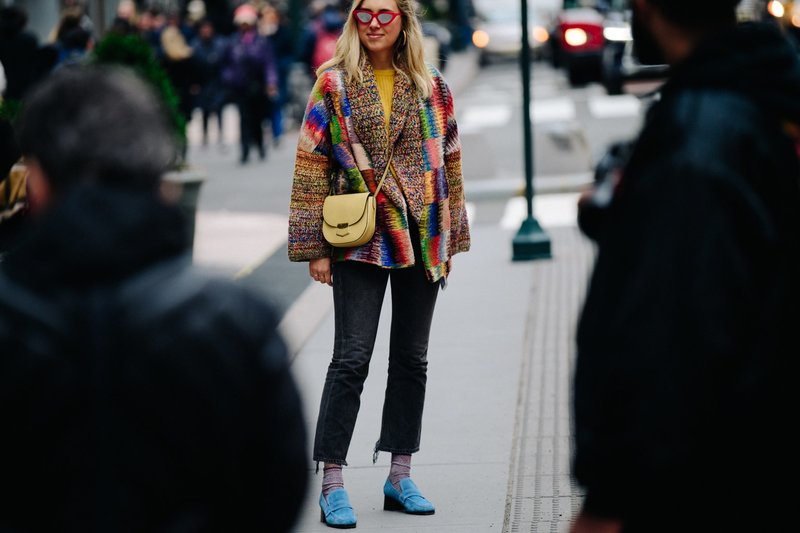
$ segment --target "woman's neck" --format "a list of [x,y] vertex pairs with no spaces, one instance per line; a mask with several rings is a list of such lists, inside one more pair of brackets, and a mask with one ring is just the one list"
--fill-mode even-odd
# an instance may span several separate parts
[[368,56],[371,64],[374,70],[389,70],[394,68],[392,60],[392,53],[393,52],[389,51],[385,53],[370,53]]

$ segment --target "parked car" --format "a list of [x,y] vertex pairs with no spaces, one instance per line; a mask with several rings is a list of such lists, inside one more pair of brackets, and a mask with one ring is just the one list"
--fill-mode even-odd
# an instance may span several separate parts
[[[551,43],[554,66],[561,66],[566,69],[569,81],[573,86],[600,79],[602,59],[605,42],[603,33],[604,27],[604,18],[597,9],[582,7],[567,7],[558,14],[555,23]],[[570,6],[571,2],[565,2],[565,6]]]
[[[480,52],[480,64],[485,65],[495,59],[510,58],[516,58],[520,54],[522,43],[522,29],[520,7],[519,2],[499,2],[484,10],[479,15],[472,38],[473,44]],[[546,25],[539,14],[534,10],[530,10],[528,18],[529,44],[534,59],[541,59],[547,49],[546,45],[550,37]]]

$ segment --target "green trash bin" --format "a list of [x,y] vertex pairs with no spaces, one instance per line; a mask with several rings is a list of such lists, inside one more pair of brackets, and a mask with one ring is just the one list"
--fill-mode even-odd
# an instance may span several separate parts
[[194,169],[171,171],[162,176],[161,193],[166,202],[178,206],[185,217],[187,225],[189,248],[193,250],[196,222],[196,214],[201,188],[206,178],[206,172]]

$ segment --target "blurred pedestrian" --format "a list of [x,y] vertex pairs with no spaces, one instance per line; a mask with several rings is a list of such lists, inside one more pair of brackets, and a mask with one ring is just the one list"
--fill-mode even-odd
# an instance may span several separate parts
[[800,258],[800,65],[795,51],[774,28],[755,24],[736,25],[736,0],[633,0],[633,34],[637,57],[646,64],[669,63],[671,75],[651,109],[602,217],[593,217],[598,256],[579,326],[574,392],[575,442],[574,475],[587,492],[583,510],[572,527],[573,533],[613,532],[780,531],[793,523],[797,476],[796,446],[791,435],[796,412],[797,340]]
[[309,67],[311,73],[315,77],[320,66],[330,60],[334,55],[336,48],[336,44],[343,31],[343,26],[346,18],[337,2],[329,2],[322,6],[318,14],[314,14],[304,45],[303,60]]
[[116,13],[116,18],[122,19],[127,21],[132,25],[136,23],[138,9],[135,0],[120,0],[117,6]]
[[177,207],[164,204],[158,194],[160,177],[174,154],[173,135],[149,85],[122,71],[78,68],[60,70],[29,95],[18,132],[28,171],[28,186],[34,220],[19,247],[0,264],[0,414],[4,430],[0,445],[0,530],[108,532],[185,531],[288,532],[298,513],[307,480],[304,423],[284,344],[276,330],[278,316],[259,298],[229,281],[206,276],[191,265],[184,222]]
[[36,37],[26,30],[28,19],[27,13],[22,7],[16,6],[0,7],[0,61],[4,66],[6,81],[6,89],[4,95],[5,99],[20,100],[39,77],[39,46]]
[[223,64],[223,79],[233,100],[236,102],[240,119],[240,161],[243,165],[249,161],[250,146],[255,144],[261,160],[265,159],[266,153],[263,137],[263,122],[267,117],[269,100],[278,96],[278,86],[277,67],[271,43],[257,33],[257,11],[251,4],[241,4],[234,13],[234,21],[239,30],[231,37]]
[[[61,18],[76,18],[78,25],[92,36],[95,30],[94,24],[87,12],[86,0],[62,0],[62,5]],[[60,28],[58,25],[50,34],[49,42],[53,42],[57,37],[56,33]]]
[[139,33],[137,7],[133,0],[121,0],[117,7],[116,14],[109,27],[108,33],[113,33],[119,35],[131,35]]
[[[55,58],[53,68],[68,60],[62,46],[64,38],[68,33],[72,34],[70,38],[73,44],[83,39],[82,34],[88,35],[88,43],[92,41],[94,29],[94,24],[88,15],[84,0],[64,0],[60,3],[62,8],[57,24],[52,28],[42,49],[48,54],[52,54]],[[77,28],[84,32],[76,32]]]
[[58,61],[55,68],[62,68],[66,66],[70,66],[81,65],[87,61],[89,53],[93,46],[93,41],[90,33],[81,27],[77,27],[66,32],[57,44],[58,56]]
[[67,9],[62,14],[58,23],[52,31],[52,38],[50,42],[57,44],[61,41],[66,33],[76,28],[81,28],[81,12],[74,9]]
[[[343,483],[342,475],[375,340],[386,285],[391,279],[392,317],[388,377],[381,432],[375,451],[391,452],[391,469],[384,487],[384,509],[417,514],[434,514],[434,505],[423,496],[410,478],[411,455],[419,450],[427,370],[427,348],[437,294],[450,273],[452,256],[470,248],[461,170],[461,151],[451,92],[438,71],[425,64],[417,1],[409,0],[357,0],[353,2],[333,59],[320,66],[299,138],[290,208],[289,255],[292,261],[308,261],[311,279],[332,286],[336,319],[334,350],[322,395],[313,454],[314,461],[325,463],[320,505],[325,523],[333,527],[355,527],[356,517]],[[376,232],[368,243],[354,248],[331,248],[322,237],[322,204],[331,190],[338,194],[371,191],[374,195],[383,176],[385,180],[377,194]]]
[[224,57],[226,52],[227,42],[223,36],[217,35],[212,22],[207,19],[202,19],[197,25],[198,35],[192,44],[193,53],[200,73],[201,88],[198,96],[197,103],[202,115],[203,147],[208,145],[208,127],[209,119],[214,116],[217,122],[217,135],[219,147],[223,147],[223,108],[227,100],[225,88],[222,79],[222,70]]
[[[189,26],[196,30],[201,21],[208,20],[207,15],[207,11],[205,3],[203,0],[190,0],[186,5],[186,20]],[[192,35],[192,40],[193,40],[196,35]]]
[[139,33],[151,46],[157,59],[160,61],[163,59],[163,52],[161,40],[161,34],[167,24],[167,18],[161,9],[155,6],[151,6],[150,8],[145,10],[137,19]]
[[283,109],[289,100],[288,81],[292,64],[295,60],[294,45],[291,30],[281,12],[274,6],[267,4],[262,8],[258,31],[269,40],[272,46],[276,62],[278,85],[277,95],[272,99],[269,118],[271,125],[273,144],[277,146],[283,133]]
[[191,118],[191,113],[194,107],[194,88],[199,87],[200,75],[198,65],[193,56],[193,50],[188,43],[187,31],[176,10],[169,12],[167,19],[167,24],[160,33],[160,47],[162,51],[162,65],[174,87],[179,100],[179,109],[187,123]]

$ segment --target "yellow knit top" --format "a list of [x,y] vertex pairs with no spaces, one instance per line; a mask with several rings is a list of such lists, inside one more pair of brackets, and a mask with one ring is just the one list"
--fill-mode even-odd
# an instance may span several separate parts
[[374,70],[377,86],[384,112],[385,120],[387,127],[389,126],[391,113],[395,73],[394,69],[389,69],[385,70]]

